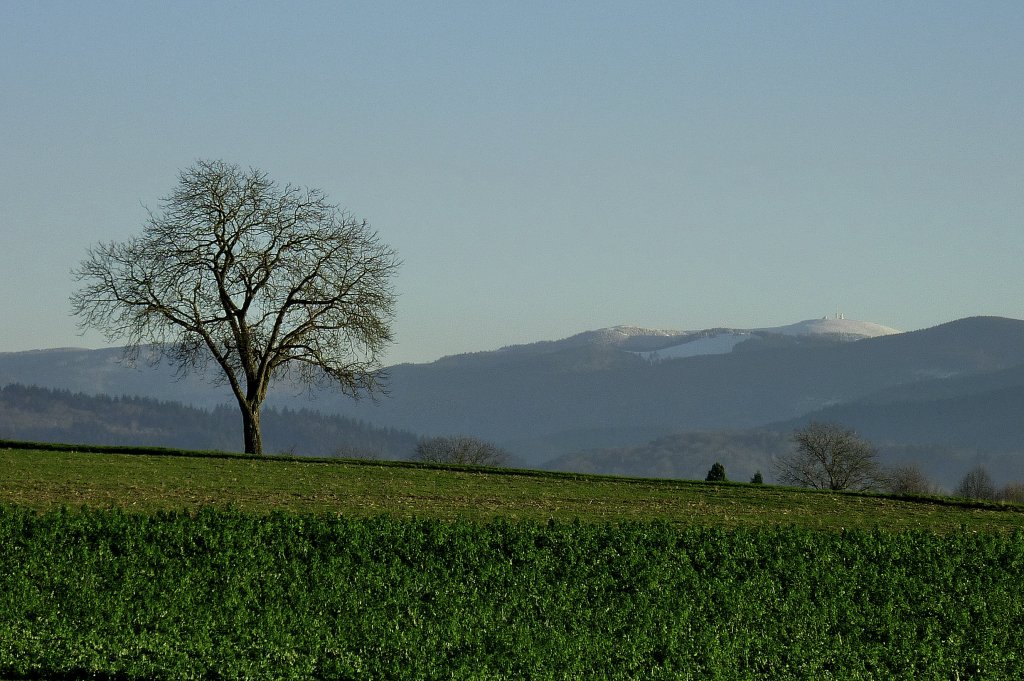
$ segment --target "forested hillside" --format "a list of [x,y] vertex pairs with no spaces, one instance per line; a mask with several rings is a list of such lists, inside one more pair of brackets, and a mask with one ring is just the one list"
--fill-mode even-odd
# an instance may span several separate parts
[[[229,404],[205,410],[149,398],[99,396],[13,384],[0,388],[0,438],[45,442],[68,442],[84,444],[160,446],[175,448],[232,451],[241,451],[242,439],[239,411]],[[341,456],[401,459],[410,456],[417,442],[414,434],[394,429],[377,428],[356,420],[305,409],[267,409],[263,415],[267,452],[314,456]]]

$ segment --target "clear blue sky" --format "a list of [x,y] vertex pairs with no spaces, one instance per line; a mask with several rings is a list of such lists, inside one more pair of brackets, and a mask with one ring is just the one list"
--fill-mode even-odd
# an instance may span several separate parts
[[1024,318],[1024,2],[407,2],[0,2],[0,281],[3,291],[0,351],[103,344],[99,335],[79,336],[66,299],[76,286],[69,273],[96,241],[129,238],[176,183],[177,171],[204,157],[263,168],[279,181],[315,186],[377,229],[404,261],[398,280],[397,341],[387,361],[429,361],[442,355],[559,337],[614,324],[683,329],[780,325],[835,312],[911,331],[977,313]]

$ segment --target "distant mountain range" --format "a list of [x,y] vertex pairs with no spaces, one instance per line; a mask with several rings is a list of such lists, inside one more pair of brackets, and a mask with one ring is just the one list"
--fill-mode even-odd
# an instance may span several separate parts
[[[810,320],[783,327],[756,329],[721,328],[687,332],[618,327],[582,333],[569,338],[446,357],[431,363],[390,366],[389,395],[376,400],[355,401],[326,391],[310,397],[284,385],[272,391],[271,403],[278,408],[310,409],[422,435],[462,433],[482,437],[509,448],[529,465],[577,466],[600,471],[601,452],[635,450],[657,440],[664,458],[676,439],[679,465],[660,467],[668,473],[710,467],[709,452],[696,463],[699,447],[681,444],[684,434],[761,431],[785,435],[810,418],[840,422],[874,440],[895,458],[955,461],[943,477],[975,462],[991,463],[1002,476],[1024,477],[1024,430],[1024,320],[975,316],[907,334],[872,323],[833,318]],[[144,396],[208,408],[231,403],[228,390],[193,375],[178,379],[168,365],[123,367],[118,350],[65,350],[0,354],[0,385],[15,382],[96,394]],[[766,462],[735,453],[732,468],[742,478]],[[745,444],[720,451],[751,452],[772,437],[737,434]]]

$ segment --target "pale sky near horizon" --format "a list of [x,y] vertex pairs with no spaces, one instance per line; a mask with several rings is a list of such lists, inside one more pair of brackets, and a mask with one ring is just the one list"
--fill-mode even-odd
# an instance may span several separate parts
[[67,302],[76,285],[69,274],[93,243],[131,237],[194,160],[207,157],[260,168],[279,181],[314,186],[373,226],[404,262],[397,279],[396,341],[386,362],[429,361],[443,355],[556,338],[616,324],[675,329],[774,327],[835,313],[911,331],[971,315],[1024,316],[1024,2],[364,2],[0,2],[0,280],[4,291],[0,351],[104,344],[98,333],[79,336]]

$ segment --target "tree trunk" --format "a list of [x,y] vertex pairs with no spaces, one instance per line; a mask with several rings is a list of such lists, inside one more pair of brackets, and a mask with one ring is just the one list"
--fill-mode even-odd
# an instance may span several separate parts
[[260,426],[260,404],[240,404],[242,413],[244,437],[245,452],[251,454],[262,455],[263,451],[262,438]]

